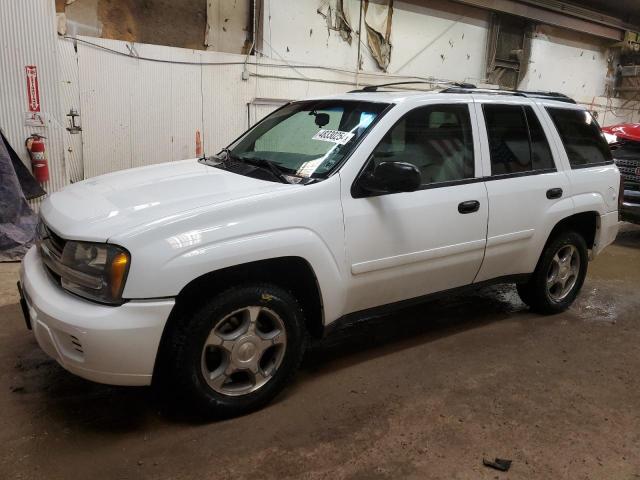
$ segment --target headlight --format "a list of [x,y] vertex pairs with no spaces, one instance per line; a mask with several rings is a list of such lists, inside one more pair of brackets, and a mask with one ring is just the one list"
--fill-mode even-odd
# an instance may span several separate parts
[[122,303],[121,297],[130,263],[130,255],[124,248],[109,244],[67,241],[62,252],[62,264],[61,281],[62,287],[81,296],[103,303],[114,304]]

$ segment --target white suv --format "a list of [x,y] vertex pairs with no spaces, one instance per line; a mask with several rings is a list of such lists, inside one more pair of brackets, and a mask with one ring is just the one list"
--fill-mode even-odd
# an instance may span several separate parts
[[375,315],[423,299],[437,292],[501,282],[516,282],[522,300],[538,313],[561,312],[573,302],[585,279],[588,261],[614,240],[618,230],[619,174],[598,125],[590,114],[560,94],[488,91],[454,86],[440,92],[382,92],[372,88],[341,95],[289,103],[264,119],[215,156],[122,171],[76,183],[51,196],[42,204],[39,240],[23,260],[21,287],[26,318],[41,348],[71,372],[94,381],[123,385],[148,385],[161,378],[194,406],[223,416],[239,414],[264,405],[289,382],[300,363],[306,344],[340,321]]

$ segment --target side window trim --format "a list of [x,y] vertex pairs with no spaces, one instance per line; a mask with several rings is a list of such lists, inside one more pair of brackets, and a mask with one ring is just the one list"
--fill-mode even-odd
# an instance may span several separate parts
[[531,171],[535,171],[533,159],[533,145],[531,133],[531,127],[529,123],[529,120],[525,106],[521,104],[521,110],[524,118],[527,131],[527,135],[529,146],[529,163],[531,167]]
[[565,171],[570,170],[568,160],[565,156],[565,152],[562,146],[561,140],[557,131],[546,109],[544,104],[535,102],[532,106],[542,127],[550,147],[556,171]]
[[[481,161],[480,153],[481,145],[479,138],[480,134],[480,128],[477,122],[477,111],[473,100],[462,101],[429,103],[416,106],[405,111],[402,114],[385,133],[385,135],[393,129],[409,114],[419,109],[441,106],[460,105],[466,105],[469,118],[470,131],[472,136],[473,162],[474,176],[467,178],[456,180],[436,182],[421,185],[416,191],[420,191],[437,188],[442,188],[479,182],[483,182],[485,178],[482,174],[483,167]],[[361,177],[366,170],[372,160],[371,157],[376,149],[382,142],[384,135],[369,153],[368,157],[360,169],[351,186],[350,191],[352,198],[360,198],[390,195],[394,193],[363,194],[358,188],[357,185]]]
[[528,171],[511,173],[503,174],[489,175],[491,176],[484,177],[484,181],[494,181],[527,176],[531,176],[552,173],[556,173],[558,169],[554,168],[550,168],[533,170]]

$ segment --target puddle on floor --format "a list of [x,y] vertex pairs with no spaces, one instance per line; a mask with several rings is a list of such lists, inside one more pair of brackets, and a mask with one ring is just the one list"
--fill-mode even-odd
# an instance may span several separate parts
[[575,302],[570,308],[570,312],[585,321],[602,322],[604,323],[615,324],[617,320],[622,301],[620,297],[611,295],[601,287],[590,285],[585,285]]

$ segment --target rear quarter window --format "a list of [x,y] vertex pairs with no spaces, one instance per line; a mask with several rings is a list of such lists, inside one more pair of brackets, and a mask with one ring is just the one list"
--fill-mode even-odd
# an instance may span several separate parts
[[546,109],[550,116],[560,136],[572,168],[577,168],[612,163],[612,155],[610,149],[603,136],[599,126],[589,112],[571,109],[547,107]]

